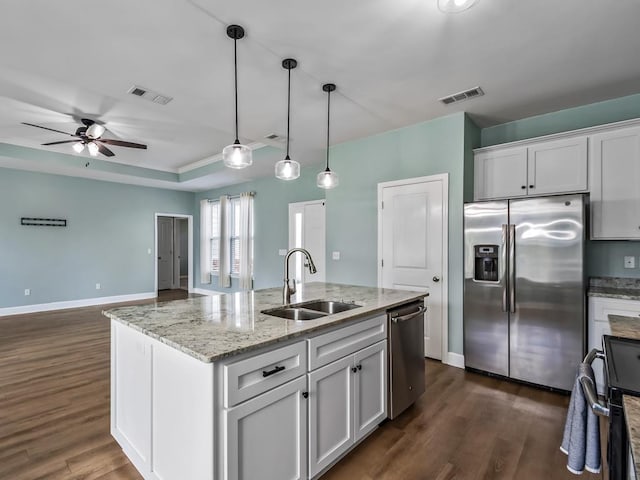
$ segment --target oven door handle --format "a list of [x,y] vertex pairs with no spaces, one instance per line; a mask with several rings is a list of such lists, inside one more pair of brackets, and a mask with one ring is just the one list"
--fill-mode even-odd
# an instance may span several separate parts
[[[599,399],[593,382],[588,377],[584,376],[579,378],[580,384],[588,404],[592,411],[597,415],[605,417],[610,417],[610,411],[606,404]],[[604,354],[601,350],[593,349],[584,357],[584,363],[591,365],[596,358],[604,359]]]

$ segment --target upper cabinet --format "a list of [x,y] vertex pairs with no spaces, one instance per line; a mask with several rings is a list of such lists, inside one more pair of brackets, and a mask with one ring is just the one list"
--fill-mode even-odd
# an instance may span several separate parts
[[592,135],[590,139],[591,163],[590,167],[591,185],[591,239],[640,239],[640,127],[613,130]]
[[494,148],[476,153],[474,159],[474,200],[481,200],[588,191],[587,164],[587,136],[549,141],[542,141],[519,147]]

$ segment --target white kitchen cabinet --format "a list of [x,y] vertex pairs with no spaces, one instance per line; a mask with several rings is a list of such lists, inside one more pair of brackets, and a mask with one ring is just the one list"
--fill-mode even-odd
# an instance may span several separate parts
[[474,198],[478,200],[522,197],[526,196],[556,194],[586,191],[588,187],[587,136],[536,142],[526,145],[515,147],[494,148],[476,153],[474,159]]
[[591,239],[640,239],[640,126],[613,130],[590,136],[592,161],[590,170],[591,186]]
[[309,373],[309,477],[313,478],[331,465],[355,444],[365,437],[387,417],[386,406],[387,384],[387,350],[386,339]]
[[[640,317],[640,301],[634,300],[599,297],[589,297],[588,308],[589,312],[588,333],[588,350],[595,348],[602,349],[602,336],[611,334],[610,325],[608,319],[608,315],[616,315],[636,317]],[[604,395],[605,391],[603,368],[603,364],[602,360],[596,359],[593,364],[597,387],[599,393]]]
[[223,476],[224,480],[299,480],[307,478],[306,448],[307,444],[307,384],[306,375],[298,378],[232,408],[225,410],[224,415],[225,468]]

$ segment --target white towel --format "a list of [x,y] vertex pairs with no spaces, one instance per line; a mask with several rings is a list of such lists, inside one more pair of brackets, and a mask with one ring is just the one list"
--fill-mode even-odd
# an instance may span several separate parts
[[599,420],[588,404],[579,380],[584,377],[588,378],[595,387],[595,380],[592,366],[583,362],[579,367],[578,372],[571,396],[564,432],[562,444],[560,448],[562,452],[568,455],[567,469],[574,474],[580,474],[585,470],[594,473],[599,473],[601,468],[600,436],[599,425]]

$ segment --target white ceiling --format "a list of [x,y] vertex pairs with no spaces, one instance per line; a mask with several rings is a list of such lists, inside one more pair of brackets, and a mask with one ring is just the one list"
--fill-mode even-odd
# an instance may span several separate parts
[[[114,147],[114,162],[177,173],[218,159],[222,148],[233,141],[233,41],[226,36],[226,24],[237,23],[245,27],[248,36],[238,42],[239,71],[240,135],[244,143],[266,143],[265,134],[286,132],[286,71],[281,66],[282,58],[295,57],[300,64],[292,73],[291,156],[305,165],[322,162],[326,136],[326,94],[320,89],[323,82],[335,82],[339,88],[332,98],[332,143],[339,143],[464,110],[470,113],[480,127],[579,105],[640,92],[640,65],[639,0],[483,0],[463,14],[442,15],[434,0],[326,0],[319,2],[284,0],[112,0],[108,2],[31,0],[4,2],[0,24],[0,142],[72,155],[71,146],[41,147],[41,143],[66,139],[61,135],[19,124],[25,121],[73,133],[84,116],[106,123],[108,137],[149,144],[146,151]],[[273,164],[254,166],[242,172],[211,174],[182,188],[202,189],[273,173]],[[174,98],[166,107],[126,94],[134,83]],[[437,98],[480,85],[486,96],[446,107]],[[97,175],[71,166],[60,173],[84,176]],[[15,168],[19,161],[0,163]]]

